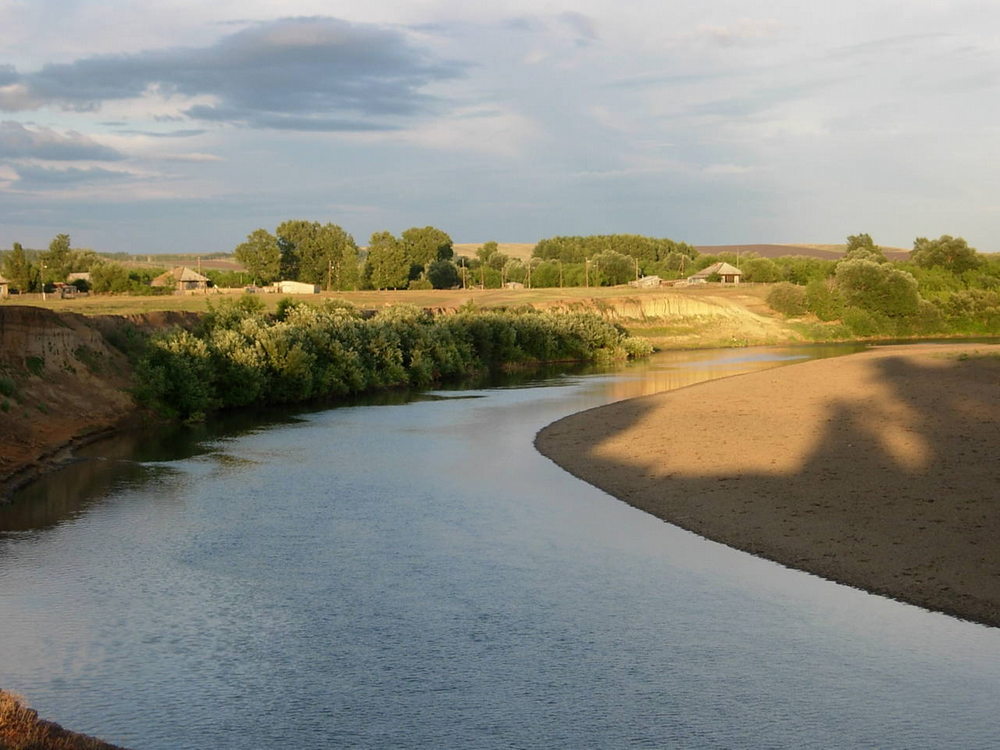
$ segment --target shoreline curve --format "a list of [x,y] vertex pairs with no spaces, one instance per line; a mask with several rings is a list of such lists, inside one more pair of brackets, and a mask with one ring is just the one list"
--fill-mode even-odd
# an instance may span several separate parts
[[1000,483],[1000,464],[993,453],[1000,444],[1000,345],[920,344],[882,347],[864,352],[730,377],[685,388],[609,404],[565,417],[540,430],[534,441],[538,450],[564,469],[634,507],[707,538],[827,579],[985,625],[1000,626]]

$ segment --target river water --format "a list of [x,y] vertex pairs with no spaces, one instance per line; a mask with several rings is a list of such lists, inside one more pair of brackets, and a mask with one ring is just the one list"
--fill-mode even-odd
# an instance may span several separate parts
[[45,718],[136,748],[610,748],[637,747],[732,748],[996,748],[1000,699],[1000,632],[853,590],[709,542],[624,505],[563,471],[532,448],[533,433],[561,416],[613,400],[833,351],[774,349],[660,355],[623,371],[565,374],[493,387],[392,395],[386,400],[304,413],[256,415],[206,431],[117,440],[91,447],[85,460],[26,490],[14,505],[0,509],[0,686],[23,694]]

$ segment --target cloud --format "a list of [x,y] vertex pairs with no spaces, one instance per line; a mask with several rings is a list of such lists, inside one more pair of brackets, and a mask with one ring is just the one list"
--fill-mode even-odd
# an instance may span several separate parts
[[[118,134],[129,135],[138,135],[156,138],[185,138],[198,136],[207,132],[207,129],[185,129],[163,132],[140,130],[128,129],[116,131]],[[113,123],[116,125],[121,125],[125,123]]]
[[741,19],[734,23],[720,26],[710,25],[699,26],[695,33],[722,46],[729,46],[754,42],[774,36],[782,31],[787,27],[782,22],[772,19],[763,20]]
[[40,127],[32,130],[15,121],[1,121],[0,126],[0,158],[29,158],[53,161],[72,161],[81,160],[114,161],[122,160],[126,157],[116,150],[96,142],[88,137],[74,131],[70,131],[62,135],[48,128]]
[[324,17],[307,17],[258,23],[225,36],[208,47],[176,47],[135,53],[91,56],[68,63],[48,64],[37,71],[21,74],[8,65],[0,70],[0,109],[30,109],[52,104],[74,111],[90,111],[105,102],[138,98],[151,93],[182,97],[213,96],[216,106],[197,105],[186,112],[189,117],[262,126],[308,130],[368,130],[379,127],[366,119],[411,115],[431,110],[439,102],[422,90],[430,84],[463,76],[466,64],[439,60],[415,46],[400,30]]
[[559,20],[568,27],[576,35],[576,44],[579,46],[586,46],[593,43],[599,39],[595,21],[591,18],[583,14],[572,11],[567,11],[558,16]]
[[60,188],[84,184],[104,184],[129,180],[137,178],[135,174],[128,172],[103,169],[99,167],[58,169],[31,165],[21,165],[16,168],[18,179],[13,185],[16,189],[35,189]]

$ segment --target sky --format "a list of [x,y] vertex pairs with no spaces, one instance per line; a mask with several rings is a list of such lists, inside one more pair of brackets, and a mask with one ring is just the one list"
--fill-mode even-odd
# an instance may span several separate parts
[[74,246],[129,253],[228,253],[252,231],[294,218],[340,224],[362,245],[373,232],[433,224],[460,242],[529,242],[559,234],[637,233],[701,244],[843,242],[847,235],[868,232],[880,245],[909,248],[916,237],[962,236],[983,252],[1000,251],[1000,4],[994,1],[723,0],[642,2],[501,0],[485,4],[439,0],[214,0],[0,0],[0,246],[45,247],[57,233],[70,233]]

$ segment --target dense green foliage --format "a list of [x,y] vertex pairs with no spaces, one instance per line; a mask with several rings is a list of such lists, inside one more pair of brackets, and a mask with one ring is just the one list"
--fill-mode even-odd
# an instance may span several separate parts
[[779,284],[769,293],[768,302],[775,310],[789,317],[797,317],[811,311],[823,323],[812,325],[806,332],[812,337],[825,338],[905,336],[936,334],[1000,334],[1000,259],[980,255],[962,239],[946,235],[936,240],[917,238],[909,262],[890,262],[868,234],[848,236],[847,252],[842,260],[808,262],[804,259],[776,259],[788,281],[805,286],[803,293],[788,284]]
[[145,403],[164,414],[188,419],[219,408],[244,406],[253,403],[287,403],[401,385],[426,386],[438,380],[523,362],[576,361],[646,355],[652,351],[648,342],[631,337],[596,314],[466,310],[459,313],[435,316],[411,306],[388,307],[367,320],[348,303],[333,300],[319,307],[297,302],[282,302],[275,317],[265,315],[260,301],[249,295],[236,301],[227,301],[207,314],[199,331],[176,330],[153,337],[136,364],[137,394]]
[[656,238],[626,234],[615,235],[569,236],[558,236],[541,240],[532,252],[535,257],[545,260],[560,260],[565,263],[581,263],[595,255],[610,251],[643,261],[662,261],[672,254],[682,254],[692,258],[698,256],[695,248],[683,242],[676,242],[667,238]]

